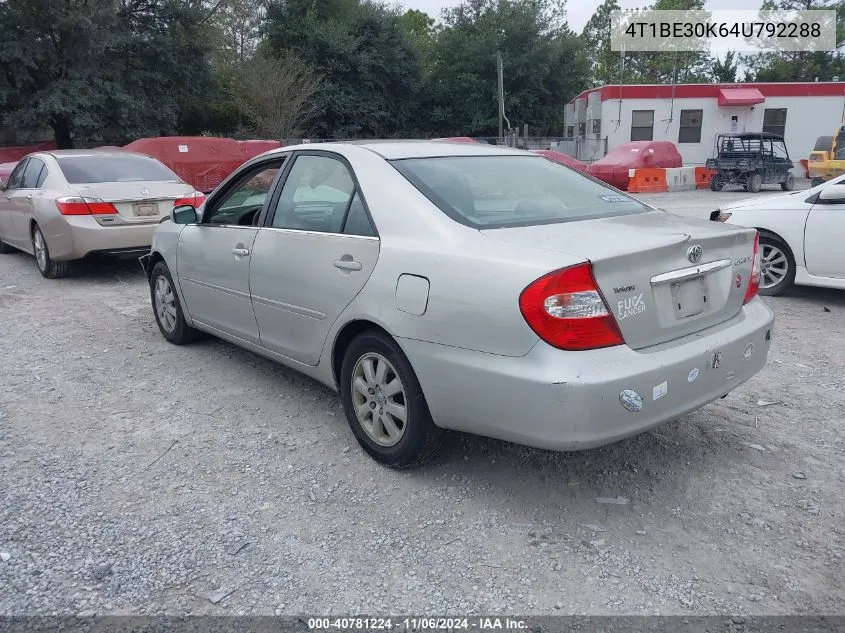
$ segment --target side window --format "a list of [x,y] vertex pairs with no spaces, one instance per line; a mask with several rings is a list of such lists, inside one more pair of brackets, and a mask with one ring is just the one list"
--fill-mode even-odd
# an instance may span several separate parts
[[287,177],[274,214],[271,226],[278,228],[340,233],[342,229],[347,209],[355,192],[354,182],[346,166],[339,160],[323,156],[302,155],[297,157]]
[[219,199],[212,201],[212,205],[206,207],[202,222],[210,224],[233,225],[243,225],[248,226],[253,224],[271,191],[273,183],[285,158],[281,158],[276,162],[263,165],[243,174],[240,180]]
[[27,159],[22,159],[17,165],[10,175],[7,187],[8,190],[21,188],[25,168],[28,161]]
[[38,187],[38,184],[41,174],[45,169],[45,165],[43,161],[37,158],[30,158],[23,173],[21,188],[26,189],[33,189]]
[[356,192],[349,207],[345,224],[343,229],[343,233],[351,235],[375,237],[376,233],[371,223],[359,194]]

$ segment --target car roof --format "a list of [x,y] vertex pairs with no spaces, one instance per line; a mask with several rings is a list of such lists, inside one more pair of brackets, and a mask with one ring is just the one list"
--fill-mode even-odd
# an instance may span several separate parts
[[314,143],[299,145],[292,145],[276,150],[272,150],[264,155],[287,152],[292,150],[333,151],[343,154],[351,145],[366,149],[388,160],[415,158],[464,156],[491,156],[504,155],[531,156],[532,154],[523,150],[491,145],[486,143],[474,143],[420,140],[369,140],[363,141],[320,143]]

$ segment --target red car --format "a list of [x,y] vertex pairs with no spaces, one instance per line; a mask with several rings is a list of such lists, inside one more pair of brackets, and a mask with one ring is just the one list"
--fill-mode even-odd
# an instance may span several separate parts
[[627,190],[629,179],[629,170],[647,168],[670,168],[683,166],[683,160],[675,145],[668,141],[636,141],[623,144],[613,149],[603,158],[590,164],[587,168],[587,173],[619,189]]
[[556,163],[561,164],[582,172],[587,172],[587,164],[562,152],[554,150],[534,150],[531,152],[540,155]]

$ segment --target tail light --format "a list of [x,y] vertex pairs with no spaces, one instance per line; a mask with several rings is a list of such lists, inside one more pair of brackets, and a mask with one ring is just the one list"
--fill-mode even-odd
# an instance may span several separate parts
[[61,197],[56,199],[56,205],[61,215],[112,215],[117,214],[117,210],[112,203],[106,202],[100,199],[76,197]]
[[547,343],[557,348],[567,350],[587,350],[619,345],[625,343],[619,327],[597,285],[594,278],[591,264],[587,262],[550,273],[533,282],[520,294],[519,303],[521,312],[527,323],[536,334]]
[[748,303],[758,295],[761,278],[761,256],[759,244],[759,232],[755,232],[753,247],[753,262],[751,275],[744,299],[744,303]]
[[197,208],[205,201],[205,196],[202,192],[194,191],[174,201],[174,207],[185,205],[189,205]]

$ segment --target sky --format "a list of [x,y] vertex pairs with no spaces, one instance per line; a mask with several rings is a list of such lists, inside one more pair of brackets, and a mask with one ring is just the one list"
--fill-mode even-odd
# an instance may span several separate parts
[[[571,29],[579,34],[596,9],[601,4],[602,0],[567,0],[567,20]],[[401,0],[401,4],[407,9],[415,9],[423,11],[435,18],[439,17],[441,9],[459,4],[459,0]],[[706,0],[706,8],[714,10],[725,9],[759,9],[762,4],[762,0]],[[642,7],[651,4],[651,0],[619,0],[620,7],[624,9]]]

